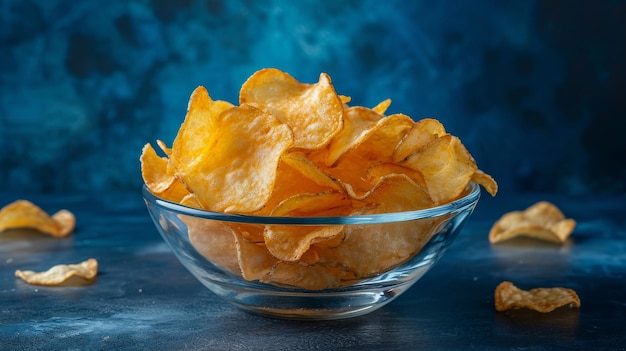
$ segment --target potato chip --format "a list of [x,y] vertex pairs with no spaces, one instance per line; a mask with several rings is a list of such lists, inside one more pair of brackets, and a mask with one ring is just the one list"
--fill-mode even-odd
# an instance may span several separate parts
[[[402,136],[403,129],[408,130],[412,124],[412,120],[406,116],[384,117],[384,116],[364,107],[357,106],[345,109],[344,122],[344,127],[339,133],[331,142],[326,152],[324,162],[326,166],[333,167],[340,161],[342,157],[369,139],[378,140],[383,140],[387,145],[379,145],[373,150],[389,151],[389,144],[392,144],[391,150],[395,149],[397,143]],[[385,136],[393,136],[389,140]]]
[[215,128],[206,142],[206,146],[191,165],[176,165],[177,173],[183,180],[188,189],[195,194],[199,202],[208,210],[220,212],[238,212],[243,213],[256,211],[264,206],[270,197],[275,181],[279,159],[286,149],[292,146],[293,140],[291,131],[287,125],[281,123],[274,117],[250,105],[244,105],[226,110],[213,121]]
[[243,84],[240,93],[240,105],[248,103],[257,104],[263,109],[275,116],[284,123],[289,125],[294,134],[294,142],[293,147],[307,149],[317,149],[326,145],[342,128],[343,105],[339,97],[336,93],[327,74],[321,74],[317,84],[307,84],[301,83],[288,74],[279,70],[268,68],[256,72]]
[[485,173],[481,170],[477,169],[475,173],[472,175],[471,180],[476,183],[482,186],[491,196],[496,196],[498,189],[498,185],[494,179],[494,178],[489,175]]
[[181,126],[173,143],[171,152],[169,158],[173,168],[192,166],[195,163],[199,161],[198,157],[206,153],[206,149],[211,147],[211,140],[216,138],[215,133],[220,132],[216,129],[215,121],[221,113],[234,106],[229,103],[221,100],[215,101],[211,99],[207,91],[204,87],[200,86],[193,91],[190,98],[185,119]]
[[140,156],[141,166],[141,173],[146,186],[152,193],[157,194],[163,193],[165,191],[177,180],[173,173],[167,173],[168,158],[158,156],[156,152],[150,143],[146,143]]
[[391,99],[388,99],[381,101],[379,104],[372,108],[372,111],[381,115],[384,115],[387,110],[392,102]]
[[196,250],[214,264],[236,275],[241,275],[239,264],[237,258],[237,249],[233,229],[228,226],[223,222],[204,219],[195,218],[188,216],[181,216],[183,221],[187,224],[189,240]]
[[340,225],[334,226],[286,226],[274,225],[268,227],[265,232],[265,243],[268,250],[272,255],[282,261],[292,262],[300,260],[303,255],[308,251],[312,244],[329,240],[342,235],[345,227]]
[[[146,187],[154,194],[164,199],[175,202],[180,202],[189,192],[179,178],[174,175],[173,168],[169,167],[169,163],[167,158],[158,156],[153,147],[149,143],[144,146],[140,157],[141,167],[141,173]],[[167,150],[165,144],[159,143],[162,150]]]
[[[321,260],[331,260],[336,262],[361,278],[372,276],[404,262],[420,250],[431,238],[442,219],[434,218],[430,220],[423,219],[418,221],[363,225],[354,225],[346,227],[345,236],[340,246],[329,248],[322,248],[318,250]],[[433,207],[432,201],[418,185],[405,175],[389,175],[381,180],[377,186],[363,199],[376,204],[366,211],[365,214],[407,211]]]
[[[283,161],[294,169],[298,171],[301,175],[310,180],[323,187],[339,191],[343,191],[343,187],[330,175],[322,170],[310,160],[307,156],[297,152],[290,152],[283,155],[281,159]],[[300,189],[299,193],[304,193],[308,192],[300,186],[296,186]]]
[[72,212],[63,209],[50,216],[38,206],[27,200],[19,200],[7,205],[0,210],[0,232],[10,229],[21,228],[30,228],[49,235],[60,238],[68,236],[72,233],[75,227],[76,220]]
[[303,193],[319,193],[327,191],[334,191],[338,192],[343,191],[343,187],[336,181],[322,171],[309,161],[301,160],[299,156],[290,153],[284,155],[281,158],[278,165],[276,178],[271,195],[264,207],[252,214],[257,215],[268,215],[283,201],[295,195]]
[[535,288],[528,291],[522,290],[518,288],[509,281],[504,281],[497,286],[495,290],[495,309],[500,312],[512,309],[517,309],[528,308],[543,313],[547,313],[553,311],[559,307],[568,306],[572,308],[578,308],[582,305],[580,299],[574,290],[560,287],[546,288]]
[[315,264],[311,266],[305,266],[298,263],[286,262],[278,262],[268,274],[262,278],[261,282],[289,287],[293,287],[311,290],[317,290],[340,287],[346,284],[347,281],[352,281],[356,279],[353,273],[346,270],[342,267],[337,267],[326,264]]
[[411,154],[401,164],[412,169],[419,170],[424,177],[428,192],[431,197],[437,205],[449,202],[459,197],[466,188],[477,168],[473,158],[457,137],[447,134],[435,139],[420,150]]
[[[304,226],[282,225],[272,225],[266,227],[264,234],[265,245],[270,253],[275,257],[283,261],[297,261],[307,252],[312,244],[329,240],[343,234],[344,226],[340,225],[332,226]],[[349,214],[351,202],[345,194],[330,192],[315,194],[299,194],[287,199],[279,204],[271,214],[273,216],[310,216],[322,213],[327,214],[329,210],[340,209],[344,211],[334,215],[344,215]]]
[[86,285],[94,282],[98,271],[98,263],[96,259],[92,258],[77,264],[64,264],[56,265],[43,272],[38,272],[27,270],[16,270],[14,275],[27,283],[34,285],[53,286]]
[[239,234],[235,232],[235,236],[237,252],[237,258],[240,268],[242,277],[247,280],[260,280],[271,272],[272,268],[280,261],[270,254],[264,244],[252,243],[246,240]]
[[437,138],[445,135],[446,133],[444,126],[437,119],[425,118],[415,123],[411,129],[397,146],[393,154],[393,162],[400,162],[413,153],[419,150]]
[[355,141],[355,146],[349,150],[349,157],[358,157],[352,154],[356,153],[360,156],[372,161],[391,161],[392,155],[394,150],[400,141],[404,138],[405,134],[409,131],[414,123],[411,118],[403,114],[394,114],[380,119],[372,128],[362,135],[359,139]]
[[545,201],[540,201],[523,211],[514,211],[507,213],[500,218],[492,227],[489,234],[489,239],[491,243],[495,243],[510,239],[519,236],[525,236],[537,239],[561,244],[564,243],[573,231],[576,225],[576,221],[572,219],[566,219],[562,212],[552,203]]

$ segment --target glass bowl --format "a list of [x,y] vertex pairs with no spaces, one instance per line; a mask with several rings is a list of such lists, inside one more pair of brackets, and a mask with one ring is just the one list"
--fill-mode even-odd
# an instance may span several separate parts
[[[476,183],[470,183],[464,196],[450,203],[429,209],[394,213],[337,217],[262,217],[219,213],[200,210],[164,200],[154,195],[144,185],[143,194],[149,213],[160,234],[183,265],[204,285],[224,300],[248,312],[271,317],[304,320],[327,320],[354,317],[375,311],[404,293],[436,263],[458,234],[473,211],[480,197],[480,188]],[[347,233],[361,233],[359,250],[365,250],[350,256],[351,262],[340,264],[356,266],[355,270],[382,262],[376,255],[392,256],[397,251],[406,250],[410,255],[399,262],[391,261],[392,265],[370,276],[361,275],[353,280],[342,281],[341,285],[330,288],[308,287],[281,284],[274,281],[244,279],[237,267],[234,247],[238,245],[232,234],[226,234],[231,242],[215,240],[225,237],[223,228],[244,228],[251,225],[264,227],[273,225],[306,227],[343,226]],[[309,273],[308,269],[320,268],[316,263],[309,266],[296,263],[298,273],[292,273],[291,279],[306,284],[310,276],[316,282],[321,270]],[[373,241],[374,248],[368,248],[368,237],[375,237],[382,240]],[[322,276],[328,272],[322,269]],[[390,243],[388,249],[384,242]]]

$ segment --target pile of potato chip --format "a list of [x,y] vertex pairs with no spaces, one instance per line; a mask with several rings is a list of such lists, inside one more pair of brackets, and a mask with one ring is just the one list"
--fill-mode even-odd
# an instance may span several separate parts
[[[142,175],[147,188],[159,198],[210,211],[261,216],[345,216],[426,209],[453,201],[466,195],[470,181],[480,184],[493,196],[498,190],[493,178],[479,170],[473,158],[458,138],[446,132],[442,124],[433,118],[416,121],[403,114],[384,115],[391,102],[386,100],[372,108],[348,105],[351,98],[337,94],[327,74],[321,74],[318,83],[306,84],[277,69],[263,69],[253,74],[242,86],[238,105],[211,99],[205,87],[198,87],[191,95],[186,116],[171,147],[157,140],[161,155],[148,142],[142,150],[141,161]],[[246,279],[309,289],[320,289],[336,287],[379,274],[409,259],[430,239],[442,219],[424,220],[418,222],[355,226],[295,226],[242,224],[210,221],[185,216],[191,241],[198,251],[216,264]]]

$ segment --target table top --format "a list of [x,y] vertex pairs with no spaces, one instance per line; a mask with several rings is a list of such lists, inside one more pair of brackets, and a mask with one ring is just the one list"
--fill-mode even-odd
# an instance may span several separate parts
[[[155,230],[139,192],[135,194],[109,194],[97,198],[79,195],[69,196],[0,194],[0,207],[21,197],[34,202],[50,213],[65,207],[75,213],[78,222],[74,234],[67,238],[57,239],[29,231],[15,230],[0,233],[0,349],[98,349],[231,350],[332,349],[353,350],[374,349],[397,350],[432,349],[523,350],[626,349],[626,196],[570,197],[547,194],[499,195],[493,199],[483,195],[473,215],[448,251],[430,272],[405,293],[384,307],[368,315],[344,320],[310,322],[273,319],[249,314],[225,303],[198,282],[177,260]],[[491,226],[504,212],[523,209],[540,200],[552,201],[579,224],[564,246],[519,239],[496,245],[489,244],[487,236]],[[495,311],[493,294],[496,285],[507,279],[521,288],[563,286],[576,290],[582,301],[581,309],[562,309],[546,314],[522,310],[503,313]],[[77,287],[45,287],[29,285],[13,276],[16,269],[43,270],[60,263],[77,263],[91,257],[99,260],[99,276],[93,285]]]

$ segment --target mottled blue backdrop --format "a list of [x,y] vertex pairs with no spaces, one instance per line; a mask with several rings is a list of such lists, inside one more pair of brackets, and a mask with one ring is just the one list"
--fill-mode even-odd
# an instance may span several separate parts
[[494,175],[506,192],[545,191],[577,194],[595,191],[623,193],[626,189],[625,143],[626,31],[626,1],[388,1],[368,0],[299,1],[205,0],[83,1],[65,0],[0,0],[0,192],[82,192],[138,191],[141,185],[138,158],[143,144],[160,138],[170,144],[184,116],[190,92],[198,85],[206,86],[213,98],[236,102],[239,87],[252,72],[264,67],[278,67],[304,82],[315,82],[322,71],[330,74],[338,92],[352,97],[352,104],[371,106],[388,97],[394,100],[389,112],[403,112],[415,118],[437,117],[451,133],[460,137],[485,171]]

